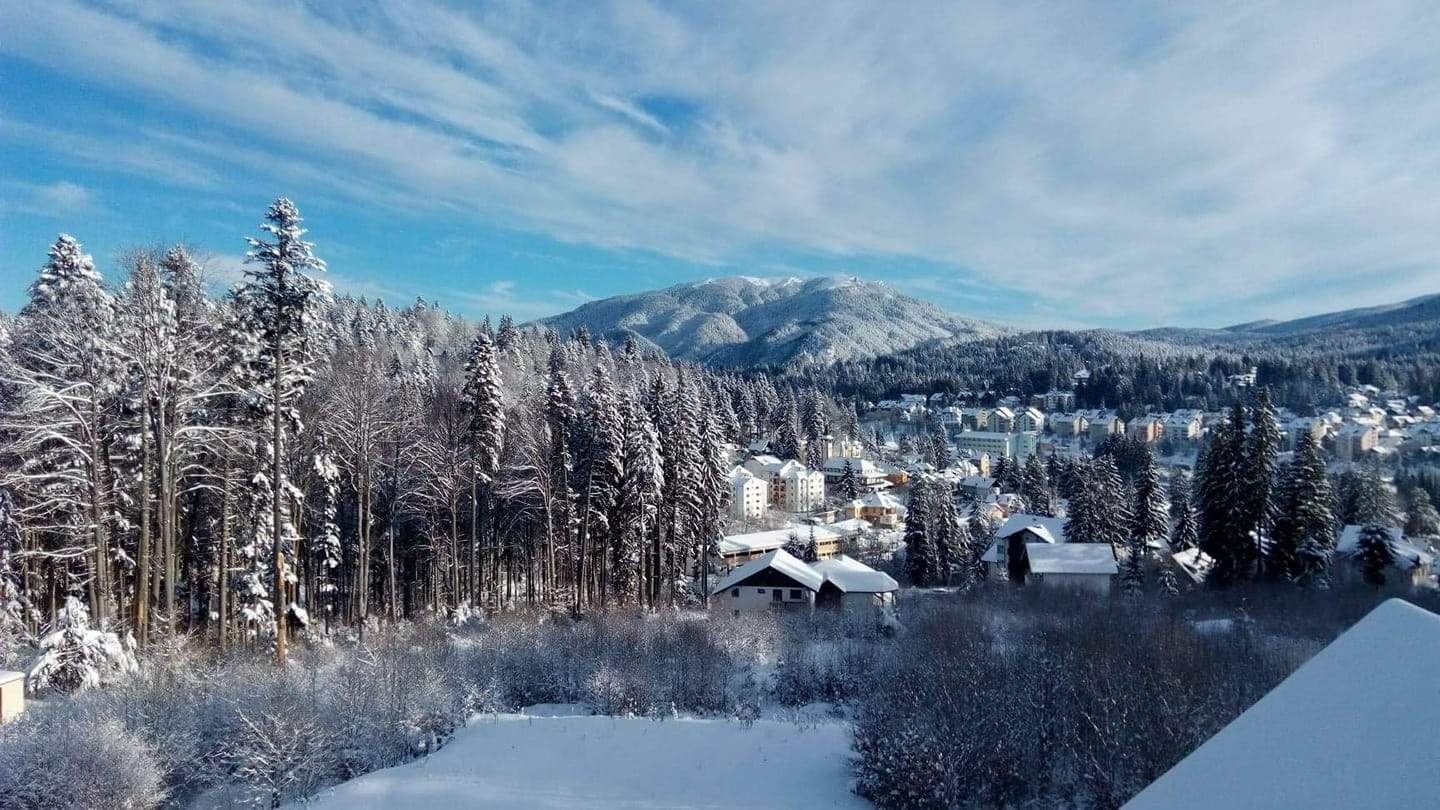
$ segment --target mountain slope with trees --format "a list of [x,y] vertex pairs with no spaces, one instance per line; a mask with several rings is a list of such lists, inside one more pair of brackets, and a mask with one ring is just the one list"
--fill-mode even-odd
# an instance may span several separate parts
[[571,312],[545,319],[537,323],[567,335],[582,329],[618,343],[633,336],[677,359],[704,362],[718,366],[792,366],[886,355],[920,346],[980,339],[1010,332],[1008,328],[951,315],[933,304],[902,294],[889,285],[843,276],[798,279],[719,278],[590,302]]

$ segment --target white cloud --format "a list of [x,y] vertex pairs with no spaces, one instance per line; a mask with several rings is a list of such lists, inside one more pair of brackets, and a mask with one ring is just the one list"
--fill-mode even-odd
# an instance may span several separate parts
[[518,321],[524,322],[561,313],[594,299],[589,294],[577,289],[549,289],[534,291],[522,291],[515,281],[506,279],[486,283],[478,288],[452,291],[448,297],[461,301],[471,311],[497,319],[503,315],[508,314]]
[[95,211],[98,203],[96,194],[89,188],[67,180],[62,180],[50,183],[32,183],[17,181],[0,183],[0,210],[46,217],[60,217]]
[[[437,206],[568,241],[652,251],[692,261],[726,262],[771,245],[799,254],[895,256],[966,268],[966,276],[1013,290],[1075,320],[1136,322],[1286,315],[1325,307],[1312,294],[1345,290],[1345,304],[1373,303],[1440,283],[1440,31],[1440,10],[1419,0],[1299,5],[1235,2],[1188,6],[921,3],[900,13],[858,0],[780,5],[753,0],[675,8],[643,3],[498,4],[464,11],[428,4],[251,8],[235,4],[130,2],[100,9],[59,0],[23,0],[0,7],[0,51],[97,83],[144,94],[215,122],[203,137],[168,131],[159,120],[124,136],[125,160],[137,167],[174,157],[181,176],[209,184],[233,164],[354,200],[401,209]],[[57,146],[94,153],[93,137],[60,131]],[[513,287],[470,292],[478,300],[515,300]],[[550,299],[516,303],[540,313]]]

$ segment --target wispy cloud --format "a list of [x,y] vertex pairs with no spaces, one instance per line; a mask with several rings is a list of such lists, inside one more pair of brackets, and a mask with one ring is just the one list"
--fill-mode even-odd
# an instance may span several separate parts
[[[258,7],[191,0],[84,5],[68,0],[18,0],[0,6],[0,52],[202,117],[214,128],[200,138],[160,122],[98,135],[45,122],[37,110],[0,137],[53,133],[52,146],[92,158],[112,143],[120,170],[171,165],[176,183],[219,184],[238,167],[350,200],[408,211],[436,208],[566,241],[722,264],[774,245],[791,255],[891,257],[926,261],[945,290],[961,279],[1023,295],[1069,320],[1127,323],[1210,318],[1218,301],[1237,302],[1233,319],[1317,309],[1303,293],[1363,277],[1345,303],[1373,303],[1392,297],[1391,284],[1435,288],[1440,275],[1440,7],[1419,0],[1182,6],[921,3],[891,15],[859,0],[778,5],[751,0],[688,7],[636,2],[510,3],[461,8],[426,3]],[[468,292],[475,302],[513,303],[539,313],[551,304],[503,287]]]
[[502,279],[485,284],[476,289],[452,291],[451,296],[460,301],[470,310],[496,318],[508,314],[517,320],[523,322],[561,313],[593,299],[589,294],[577,289],[547,289],[532,293],[523,291],[514,280]]
[[3,198],[0,202],[0,210],[46,217],[62,217],[95,211],[98,204],[97,196],[91,189],[67,180],[60,181],[39,184],[13,181],[0,183]]

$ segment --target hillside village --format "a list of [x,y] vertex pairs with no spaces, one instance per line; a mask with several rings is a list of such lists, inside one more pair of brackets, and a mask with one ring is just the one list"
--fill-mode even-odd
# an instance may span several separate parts
[[[1181,410],[1151,413],[1127,422],[1111,411],[1074,409],[1073,391],[1053,390],[1027,397],[907,394],[858,407],[857,437],[824,435],[824,465],[812,470],[797,458],[781,459],[770,452],[772,442],[762,438],[744,448],[730,447],[729,531],[719,544],[714,561],[721,573],[782,549],[815,562],[850,553],[883,567],[903,555],[906,509],[914,481],[938,482],[960,507],[963,520],[990,537],[982,559],[989,576],[1033,583],[1063,583],[1108,593],[1119,576],[1124,547],[1110,554],[1079,546],[1066,548],[1066,501],[1052,485],[1043,497],[1048,508],[1036,513],[1027,498],[1025,471],[1037,458],[1052,482],[1066,464],[1127,443],[1153,454],[1167,486],[1190,479],[1213,428],[1231,417],[1228,411]],[[1279,464],[1289,464],[1303,435],[1320,450],[1332,477],[1376,472],[1389,479],[1403,469],[1411,474],[1440,465],[1440,420],[1435,407],[1403,394],[1366,385],[1349,388],[1342,401],[1321,406],[1317,415],[1302,416],[1282,407],[1274,411],[1281,444],[1276,456]],[[1419,586],[1432,586],[1437,527],[1420,526],[1410,536],[1397,524],[1387,527],[1394,576]],[[1175,571],[1198,585],[1209,571],[1205,554],[1194,547],[1172,547],[1168,541],[1150,551],[1170,558]],[[1342,525],[1336,544],[1342,577],[1357,578],[1354,562],[1362,526]],[[1255,390],[1254,371],[1231,378],[1237,398]]]

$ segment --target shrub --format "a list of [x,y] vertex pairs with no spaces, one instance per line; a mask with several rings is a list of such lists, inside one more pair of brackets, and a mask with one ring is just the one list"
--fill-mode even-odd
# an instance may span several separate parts
[[161,771],[150,745],[114,720],[94,720],[66,712],[35,712],[0,729],[0,808],[7,810],[44,810],[62,807],[86,808],[90,810],[138,810],[157,806],[165,797]]

